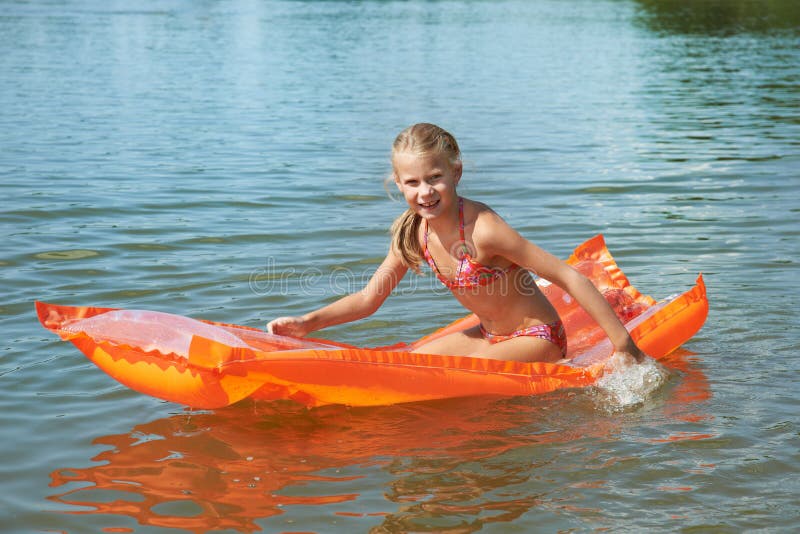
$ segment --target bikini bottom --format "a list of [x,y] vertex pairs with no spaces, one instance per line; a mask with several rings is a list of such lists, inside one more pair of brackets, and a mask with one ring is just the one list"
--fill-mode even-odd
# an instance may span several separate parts
[[482,324],[479,329],[484,338],[493,344],[508,340],[516,337],[527,336],[543,339],[552,343],[560,348],[562,356],[566,356],[567,346],[567,340],[565,330],[562,322],[560,319],[552,323],[533,325],[516,331],[507,335],[492,334],[485,330]]

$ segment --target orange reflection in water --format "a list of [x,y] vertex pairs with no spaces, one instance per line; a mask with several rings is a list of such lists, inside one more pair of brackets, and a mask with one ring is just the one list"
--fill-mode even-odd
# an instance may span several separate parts
[[[658,361],[671,370],[679,370],[683,377],[680,383],[672,392],[672,401],[668,407],[665,415],[673,419],[690,423],[698,423],[710,418],[708,414],[695,412],[692,408],[710,399],[711,393],[707,379],[702,371],[694,365],[696,362],[691,352],[684,349],[679,349]],[[660,443],[693,440],[700,440],[714,438],[716,434],[704,432],[697,432],[677,431],[665,437],[650,440],[654,443]]]
[[[474,517],[476,522],[452,530],[468,532],[490,522],[510,522],[541,504],[540,496],[503,495],[505,488],[518,487],[537,471],[536,446],[565,444],[588,437],[614,439],[620,419],[596,413],[585,396],[567,391],[533,399],[481,397],[383,407],[351,409],[337,405],[310,410],[290,403],[256,403],[248,401],[220,411],[181,414],[136,426],[130,433],[104,436],[93,441],[110,447],[92,459],[96,464],[89,467],[55,469],[50,486],[70,488],[48,498],[74,509],[58,513],[127,516],[139,524],[201,532],[218,529],[246,532],[261,531],[257,521],[281,514],[291,505],[320,506],[330,517],[379,517],[388,531],[415,529],[415,518],[437,516]],[[668,420],[688,421],[707,417],[693,411],[709,394],[706,379],[689,361],[686,351],[670,357],[665,363],[681,370],[682,379],[670,393]],[[464,468],[474,462],[479,468]],[[361,506],[362,497],[370,502]],[[543,469],[549,460],[541,460]]]

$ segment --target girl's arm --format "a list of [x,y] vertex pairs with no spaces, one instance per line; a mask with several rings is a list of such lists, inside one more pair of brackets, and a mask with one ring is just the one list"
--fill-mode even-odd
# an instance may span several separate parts
[[330,304],[299,317],[279,317],[269,322],[266,327],[267,331],[274,334],[302,337],[311,332],[339,324],[354,321],[369,316],[379,308],[406,273],[408,269],[391,250],[385,259],[366,285],[362,290],[345,296]]
[[[486,250],[492,255],[502,256],[549,281],[554,283],[570,294],[599,325],[603,329],[618,352],[626,353],[641,362],[645,355],[636,345],[629,333],[612,308],[591,281],[561,260],[532,243],[523,237],[498,216],[492,212],[480,232],[486,236],[491,235],[491,239],[482,239],[486,244]],[[473,236],[477,240],[481,236]]]

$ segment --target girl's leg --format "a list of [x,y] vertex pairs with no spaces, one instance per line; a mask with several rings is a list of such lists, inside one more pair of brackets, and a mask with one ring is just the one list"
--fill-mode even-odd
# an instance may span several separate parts
[[413,352],[417,353],[447,355],[472,355],[481,351],[487,351],[491,344],[481,335],[479,327],[475,326],[470,328],[441,337],[418,347]]
[[417,348],[413,352],[418,353],[448,355],[476,356],[485,358],[529,362],[537,361],[550,362],[556,362],[562,359],[560,349],[553,343],[544,339],[530,336],[521,336],[497,343],[492,344],[481,335],[479,325],[471,328],[439,338]]

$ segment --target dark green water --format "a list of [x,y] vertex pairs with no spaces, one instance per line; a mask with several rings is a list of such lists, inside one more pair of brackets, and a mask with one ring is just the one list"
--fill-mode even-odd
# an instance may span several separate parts
[[[0,269],[3,352],[0,361],[0,529],[4,532],[255,532],[505,532],[625,530],[740,532],[744,530],[789,531],[800,521],[800,397],[798,393],[800,204],[800,13],[794,0],[324,2],[278,1],[4,2],[0,0]],[[487,202],[532,241],[563,257],[589,236],[600,232],[635,286],[658,299],[687,288],[702,270],[707,281],[712,308],[705,329],[667,362],[672,378],[639,408],[617,413],[591,392],[566,392],[540,398],[474,399],[369,409],[243,403],[221,411],[194,412],[126,390],[38,326],[32,301],[151,309],[256,326],[279,314],[301,312],[360,286],[386,253],[388,224],[403,208],[382,189],[392,138],[404,126],[421,120],[440,123],[459,137],[467,164],[461,194]],[[325,331],[324,337],[370,346],[410,340],[463,314],[430,277],[410,279],[370,320]]]

